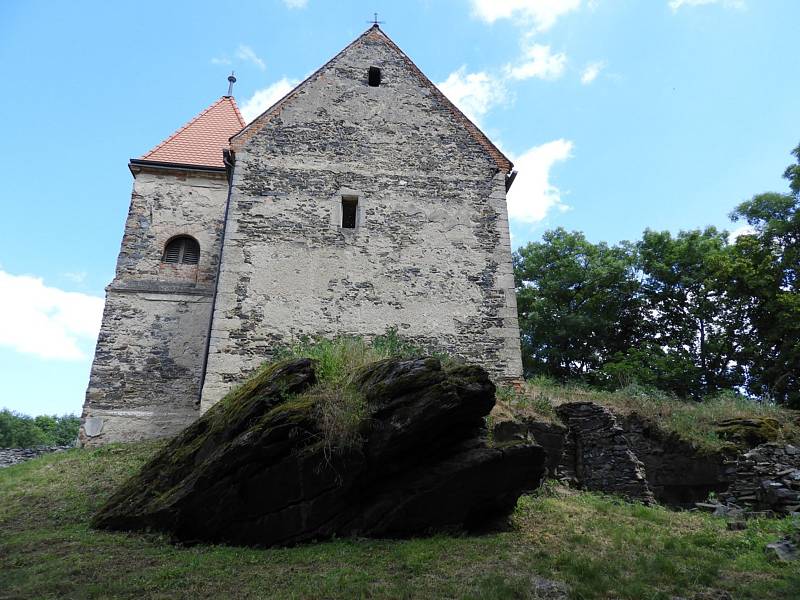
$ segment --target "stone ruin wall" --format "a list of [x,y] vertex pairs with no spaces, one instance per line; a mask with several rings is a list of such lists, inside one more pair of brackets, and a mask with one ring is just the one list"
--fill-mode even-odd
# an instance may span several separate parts
[[[223,173],[195,173],[144,169],[135,174],[132,198],[114,279],[107,288],[104,313],[84,405],[81,441],[88,445],[171,435],[197,418],[201,375],[211,311],[213,288],[218,265],[228,187]],[[164,246],[169,239],[181,233],[198,239],[201,253],[199,265],[174,265],[161,263]]]
[[[404,338],[461,356],[484,366],[496,377],[519,378],[522,370],[506,207],[505,176],[483,149],[419,79],[398,52],[378,39],[353,45],[287,103],[262,129],[237,147],[230,211],[203,396],[203,409],[208,408],[264,361],[269,360],[277,347],[307,335],[355,334],[370,337],[395,326]],[[358,196],[358,228],[346,231],[339,227],[342,195]],[[365,76],[370,65],[382,68],[382,85],[369,88]]]

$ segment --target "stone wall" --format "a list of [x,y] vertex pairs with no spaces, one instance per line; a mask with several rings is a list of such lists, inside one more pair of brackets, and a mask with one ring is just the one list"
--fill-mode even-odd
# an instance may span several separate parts
[[566,403],[557,407],[558,414],[569,430],[567,435],[573,439],[565,446],[574,447],[575,455],[576,475],[581,486],[585,489],[617,494],[648,503],[654,502],[655,499],[649,487],[644,466],[633,451],[623,430],[614,414],[605,407],[589,402]]
[[800,503],[800,471],[796,468],[800,459],[800,450],[790,446],[782,447],[766,444],[738,459],[729,451],[709,451],[664,430],[655,422],[635,414],[617,415],[607,408],[590,402],[560,404],[556,409],[563,424],[541,421],[542,417],[516,413],[511,405],[495,409],[492,430],[495,442],[535,441],[547,451],[549,476],[575,487],[616,494],[649,502],[654,498],[659,502],[672,507],[694,508],[696,503],[705,501],[711,492],[720,494],[720,498],[740,498],[743,503],[760,501],[768,495],[782,498],[784,507]]
[[[89,445],[171,435],[197,418],[201,376],[211,312],[215,274],[218,266],[228,183],[223,174],[211,173],[204,174],[137,168],[130,208],[114,280],[107,288],[105,308],[85,401],[80,440]],[[169,239],[180,234],[190,235],[199,241],[201,251],[199,265],[168,265],[161,262],[164,246]]]
[[725,492],[719,495],[720,500],[727,504],[758,511],[770,510],[778,514],[800,513],[800,447],[789,444],[766,443],[758,446],[742,455],[736,462],[735,481]]
[[644,465],[649,485],[659,502],[673,506],[692,508],[694,503],[704,501],[711,492],[717,493],[726,490],[736,476],[735,463],[723,452],[703,452],[691,443],[681,439],[675,433],[666,433],[654,423],[633,413],[620,419],[626,437],[636,455]]
[[[264,116],[231,141],[237,156],[203,398],[203,409],[213,404],[233,385],[273,355],[275,348],[305,335],[355,334],[370,337],[393,327],[412,342],[450,352],[486,367],[497,378],[518,378],[522,374],[505,194],[505,174],[476,138],[409,65],[407,58],[378,34],[362,37],[320,71],[277,111]],[[358,198],[357,228],[351,230],[340,228],[342,196]],[[382,68],[381,86],[367,86],[368,67]]]
[[74,445],[62,445],[60,446],[40,446],[29,448],[0,448],[0,468],[6,468],[38,457],[48,453],[61,452],[74,448]]

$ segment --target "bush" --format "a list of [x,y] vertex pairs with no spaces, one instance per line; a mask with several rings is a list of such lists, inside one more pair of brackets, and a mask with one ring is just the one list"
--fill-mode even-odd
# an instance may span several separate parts
[[29,447],[45,445],[64,445],[71,444],[77,437],[80,424],[79,417],[72,415],[55,416],[43,415],[32,417],[14,412],[4,408],[0,413],[0,447],[4,448],[17,447]]

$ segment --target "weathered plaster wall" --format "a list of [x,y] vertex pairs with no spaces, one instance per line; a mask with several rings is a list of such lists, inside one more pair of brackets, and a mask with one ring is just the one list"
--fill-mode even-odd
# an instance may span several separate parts
[[[203,397],[204,410],[272,354],[276,347],[304,334],[380,334],[393,325],[404,336],[426,346],[431,345],[485,365],[496,377],[521,377],[521,365],[503,172],[452,114],[419,79],[400,54],[380,39],[354,44],[309,83],[258,131],[239,145],[234,141],[237,157]],[[341,196],[359,196],[358,226],[354,231],[339,228]],[[382,69],[383,81],[380,87],[367,86],[367,69],[374,64]]]
[[[211,311],[214,281],[220,252],[224,211],[227,198],[227,182],[223,174],[204,175],[146,170],[137,173],[114,281],[108,286],[102,326],[97,345],[84,407],[81,440],[89,445],[167,435],[178,431],[197,417],[201,375]],[[164,244],[177,234],[191,234],[200,244],[201,252],[199,265],[166,265],[161,263]]]

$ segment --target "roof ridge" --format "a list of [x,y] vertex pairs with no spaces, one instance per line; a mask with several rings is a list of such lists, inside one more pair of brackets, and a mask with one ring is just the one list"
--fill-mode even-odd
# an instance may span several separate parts
[[241,145],[249,139],[248,131],[253,136],[259,128],[254,130],[254,125],[268,116],[272,116],[303,87],[323,71],[343,54],[358,43],[371,36],[380,37],[398,53],[418,78],[423,85],[431,90],[438,101],[443,104],[466,129],[471,136],[492,158],[500,170],[511,172],[514,164],[454,103],[447,98],[444,94],[419,68],[408,56],[377,24],[373,24],[364,32],[301,82],[280,99],[255,118],[240,131],[230,138],[231,143],[237,142]]
[[223,96],[224,99],[228,99],[230,101],[236,115],[243,129],[247,124],[242,116],[239,109],[234,97],[232,96]]

